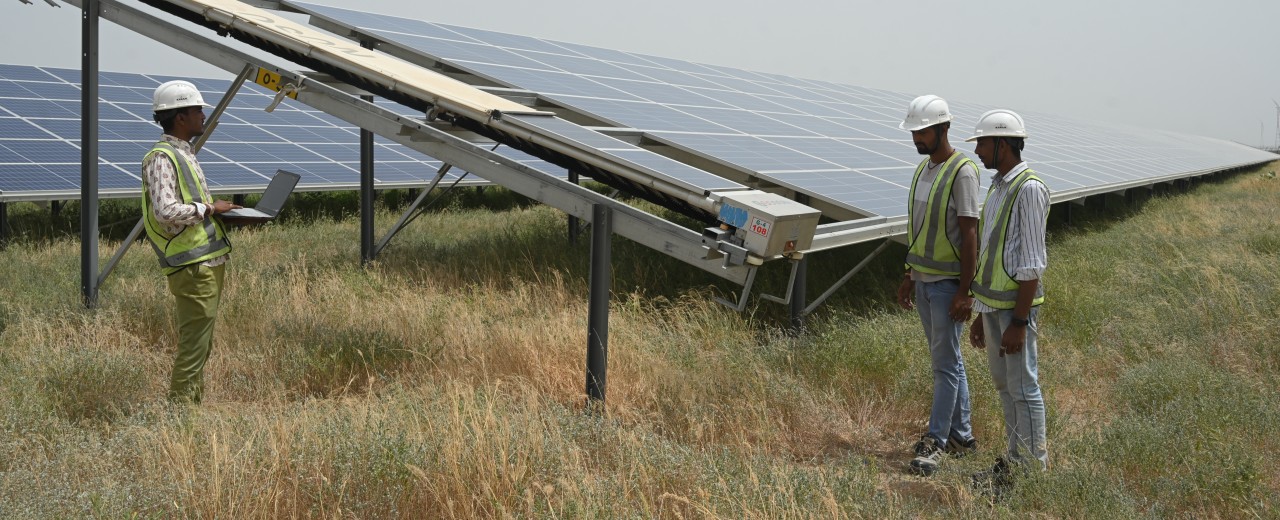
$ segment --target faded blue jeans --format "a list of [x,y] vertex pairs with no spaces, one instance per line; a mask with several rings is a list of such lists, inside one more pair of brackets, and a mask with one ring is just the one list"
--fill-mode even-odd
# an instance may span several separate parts
[[1033,307],[1029,315],[1023,350],[1017,354],[1000,354],[1000,346],[1003,332],[1007,329],[1013,316],[1013,310],[1001,310],[982,314],[985,348],[992,377],[1001,400],[1008,444],[1006,456],[1013,462],[1030,463],[1032,459],[1040,461],[1040,469],[1046,469],[1048,465],[1046,442],[1045,406],[1038,378],[1037,358],[1038,354],[1038,307]]
[[958,280],[948,279],[935,282],[916,282],[916,304],[930,349],[933,378],[933,400],[928,433],[944,445],[951,436],[963,439],[972,438],[971,414],[968,384],[961,351],[961,334],[964,323],[953,321],[949,315],[950,306],[959,286]]

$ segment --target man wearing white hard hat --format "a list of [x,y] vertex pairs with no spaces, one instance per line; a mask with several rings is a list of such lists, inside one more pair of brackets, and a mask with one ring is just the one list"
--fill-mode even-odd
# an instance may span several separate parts
[[946,101],[936,95],[925,95],[912,100],[900,129],[909,130],[918,152],[925,157],[916,168],[911,185],[908,209],[910,223],[906,273],[897,291],[898,303],[905,308],[917,308],[929,348],[933,378],[933,398],[928,429],[915,444],[910,468],[912,472],[928,476],[936,471],[945,452],[960,455],[976,450],[977,442],[972,433],[968,384],[961,349],[961,330],[971,315],[972,299],[969,295],[977,258],[978,172],[974,162],[949,144],[948,133],[953,117]]
[[980,314],[971,325],[970,340],[976,348],[985,348],[994,385],[1000,395],[1008,446],[991,471],[975,475],[975,483],[1000,490],[1012,484],[1015,468],[1048,468],[1045,422],[1045,406],[1038,378],[1038,313],[1044,298],[1043,273],[1047,266],[1046,223],[1050,200],[1049,189],[1021,157],[1028,134],[1023,119],[1011,110],[996,109],[983,114],[976,123],[975,134],[966,141],[977,141],[976,153],[986,168],[994,170],[979,226],[979,256],[977,272],[972,288],[976,301],[973,309]]
[[143,159],[143,184],[142,211],[148,239],[159,258],[161,269],[167,277],[169,290],[175,299],[175,315],[179,332],[178,348],[171,376],[169,399],[174,401],[199,403],[203,396],[203,370],[212,346],[213,331],[222,290],[224,267],[231,249],[224,225],[217,215],[241,207],[224,200],[214,200],[208,190],[204,174],[194,154],[191,140],[203,134],[205,118],[203,108],[208,107],[197,88],[187,81],[171,81],[158,86],[153,97],[154,119],[163,129],[162,138]]

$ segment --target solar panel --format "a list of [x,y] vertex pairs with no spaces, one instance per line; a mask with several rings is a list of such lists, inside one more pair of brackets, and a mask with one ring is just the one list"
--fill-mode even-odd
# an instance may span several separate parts
[[[782,186],[864,216],[902,216],[907,208],[904,202],[915,164],[919,161],[908,133],[897,128],[906,106],[915,95],[751,71],[325,6],[289,0],[283,3],[318,18],[506,86],[531,91],[548,100],[614,125],[643,132],[645,136],[728,168],[714,172],[733,178],[754,178]],[[1086,122],[1026,111],[1032,138],[1024,155],[1058,193],[1181,174],[1191,174],[1275,159],[1274,155],[1225,141]],[[991,107],[954,101],[950,104],[958,122],[952,132],[954,145],[973,156],[973,145],[960,142],[977,117]]]
[[[273,96],[248,85],[238,92],[198,156],[211,188],[263,189],[278,168],[303,173],[300,190],[348,189],[359,184],[359,129],[317,110],[287,100],[270,113],[263,111]],[[0,200],[16,198],[40,199],[78,198],[80,194],[80,155],[81,121],[79,70],[0,64]],[[181,78],[104,71],[100,73],[99,102],[99,186],[113,196],[135,196],[141,188],[140,160],[160,136],[159,126],[151,121],[151,96],[156,86],[171,79],[186,79],[198,85],[208,102],[215,105],[232,83],[227,79]],[[381,137],[375,137],[375,179],[382,186],[414,186],[432,180],[442,163]],[[514,150],[511,157],[543,172],[565,177],[565,170]],[[421,117],[401,105],[381,104],[402,114]],[[445,176],[446,184],[458,179],[466,173],[456,169]],[[463,184],[488,184],[483,179],[469,175]]]

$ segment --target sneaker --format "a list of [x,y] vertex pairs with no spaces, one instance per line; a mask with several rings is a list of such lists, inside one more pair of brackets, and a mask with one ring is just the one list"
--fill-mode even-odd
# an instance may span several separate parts
[[954,432],[949,435],[948,441],[945,447],[945,451],[950,455],[957,457],[962,457],[976,451],[978,447],[977,438],[971,437],[964,439],[958,437]]
[[990,470],[973,474],[973,488],[985,496],[989,496],[998,499],[1013,486],[1013,473],[1011,465],[1004,457],[1000,457]]
[[944,454],[944,449],[940,442],[929,435],[925,435],[914,445],[915,458],[911,461],[910,466],[911,472],[923,476],[931,476],[937,469]]

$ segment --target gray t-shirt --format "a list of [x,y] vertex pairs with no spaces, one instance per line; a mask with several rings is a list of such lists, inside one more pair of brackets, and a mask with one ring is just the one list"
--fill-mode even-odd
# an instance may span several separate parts
[[[946,230],[950,241],[958,247],[962,244],[957,220],[958,216],[977,218],[980,216],[978,199],[979,185],[977,170],[972,162],[961,167],[952,188],[951,199],[946,211]],[[926,213],[929,194],[932,184],[942,170],[941,165],[929,162],[921,173],[914,193],[912,228],[913,236],[919,233]],[[912,270],[913,281],[932,282],[947,279],[959,279],[955,276],[929,274]]]

